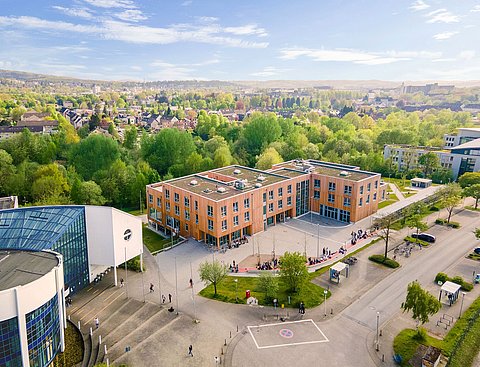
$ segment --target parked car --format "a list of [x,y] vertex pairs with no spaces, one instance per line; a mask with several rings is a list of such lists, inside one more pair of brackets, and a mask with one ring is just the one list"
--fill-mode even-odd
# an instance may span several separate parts
[[478,247],[474,249],[474,253],[478,255],[480,255],[480,247]]
[[[418,235],[418,239],[419,239],[426,242],[433,243],[436,241],[436,237],[433,235],[426,233],[419,233]],[[417,234],[415,233],[411,235],[413,238],[417,238]]]

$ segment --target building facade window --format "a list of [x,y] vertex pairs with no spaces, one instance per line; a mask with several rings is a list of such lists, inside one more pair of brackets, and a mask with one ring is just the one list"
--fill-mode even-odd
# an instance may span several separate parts
[[189,208],[190,204],[190,201],[188,197],[184,197],[184,206],[188,208]]
[[207,207],[207,215],[211,217],[213,217],[213,212],[214,214],[213,207],[209,205]]
[[273,203],[269,203],[268,206],[268,208],[269,212],[273,212],[274,208],[274,204]]
[[170,202],[166,202],[166,211],[170,211]]
[[224,217],[227,215],[227,206],[225,205],[226,206],[222,206],[221,209],[221,216]]
[[328,190],[331,191],[335,191],[336,189],[336,183],[334,182],[329,182],[328,186]]
[[233,212],[238,212],[239,208],[238,202],[234,202],[233,205]]
[[320,188],[320,179],[314,179],[314,188]]
[[292,192],[292,185],[288,185],[287,188],[287,194],[291,194]]
[[198,214],[195,214],[195,223],[198,224],[199,223],[199,219]]
[[209,219],[208,220],[208,230],[213,231],[214,227],[213,220]]
[[244,208],[247,209],[250,207],[250,202],[249,198],[245,198],[247,199],[244,199]]
[[374,193],[373,195],[373,199],[374,201],[377,200],[377,193]]
[[269,198],[269,200],[273,200],[274,196],[274,191],[272,190],[270,190],[268,194]]
[[161,199],[159,198],[157,198],[157,207],[160,208],[161,208]]
[[375,189],[379,188],[378,187],[378,180],[376,180],[374,184],[375,185]]
[[195,210],[198,211],[198,202],[199,201],[195,200],[194,205]]
[[227,220],[225,219],[226,220],[222,220],[222,226],[221,224],[222,231],[228,230],[227,229]]
[[249,222],[250,218],[250,212],[245,212],[244,215],[244,220],[245,222]]
[[153,203],[153,195],[149,194],[149,203]]
[[367,191],[370,192],[371,190],[371,183],[368,183],[367,186]]
[[359,201],[359,206],[360,208],[363,204],[363,198],[360,198]]
[[180,197],[178,193],[174,193],[174,202],[178,202],[177,203],[180,201]]
[[179,216],[180,214],[180,210],[178,205],[175,205],[174,207],[175,215]]
[[351,195],[352,193],[352,186],[346,185],[344,187],[344,194],[347,195]]
[[0,365],[3,366],[21,367],[22,365],[21,348],[19,336],[18,322],[18,318],[14,317],[0,322]]
[[239,219],[238,215],[237,215],[233,217],[233,224],[234,226],[238,226],[239,224]]
[[165,197],[166,199],[170,199],[170,193],[169,189],[165,189]]
[[186,220],[190,220],[190,214],[189,210],[185,210],[185,218]]
[[278,201],[277,205],[279,209],[282,209],[283,207],[283,200],[278,200]]
[[363,194],[364,192],[364,188],[362,184],[360,187],[360,194]]
[[283,188],[281,187],[279,188],[278,189],[278,196],[281,197],[283,196]]
[[187,231],[189,231],[189,227],[188,223],[185,223],[185,227],[184,225],[185,231],[189,232]]
[[265,203],[267,198],[267,194],[265,193],[263,193],[263,202]]
[[370,195],[367,195],[366,202],[366,204],[369,204],[370,202]]
[[330,203],[334,203],[335,201],[335,195],[331,193],[329,193],[328,196],[328,202]]
[[292,204],[292,197],[290,196],[288,197],[287,198],[287,206],[291,206]]
[[351,203],[351,199],[349,197],[345,197],[344,200],[344,201],[343,205],[347,207],[350,207]]
[[314,199],[320,199],[320,191],[318,190],[314,190]]

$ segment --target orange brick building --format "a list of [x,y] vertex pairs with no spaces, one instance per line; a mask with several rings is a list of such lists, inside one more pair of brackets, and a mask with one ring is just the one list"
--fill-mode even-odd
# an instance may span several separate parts
[[221,246],[235,239],[263,231],[269,226],[312,211],[326,217],[345,222],[354,222],[374,213],[378,207],[378,202],[385,199],[385,186],[380,180],[380,174],[360,170],[356,167],[312,160],[295,160],[276,165],[270,170],[266,171],[240,166],[230,166],[153,184],[147,186],[148,219],[151,225],[170,235],[172,230],[184,237],[192,237],[212,245]]

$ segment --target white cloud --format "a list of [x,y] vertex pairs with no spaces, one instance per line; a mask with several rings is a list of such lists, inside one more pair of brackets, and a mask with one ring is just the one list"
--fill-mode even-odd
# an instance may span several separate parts
[[460,32],[453,31],[455,32],[444,32],[436,34],[432,37],[436,40],[446,40],[459,33]]
[[135,9],[129,9],[113,15],[117,16],[116,17],[124,21],[129,21],[136,22],[148,19],[148,17],[143,14],[141,10]]
[[131,68],[130,69],[137,71],[141,71],[142,69],[142,67],[134,65],[129,67]]
[[455,23],[460,21],[460,16],[454,14],[450,12],[445,9],[439,9],[426,14],[427,19],[428,17],[427,23]]
[[75,17],[78,18],[91,19],[94,17],[93,16],[89,9],[85,8],[68,8],[60,6],[52,6],[52,8],[61,12],[69,16]]
[[173,25],[165,28],[131,24],[125,22],[110,20],[104,20],[95,25],[83,25],[59,21],[51,21],[29,16],[13,17],[0,16],[0,27],[17,27],[29,29],[36,29],[50,31],[85,33],[93,34],[108,40],[115,40],[125,42],[141,44],[169,44],[179,42],[191,42],[213,44],[221,45],[230,47],[247,48],[264,48],[268,46],[268,42],[259,42],[244,40],[238,37],[231,37],[218,23],[198,24],[183,24]]
[[421,0],[416,0],[418,1],[413,2],[409,8],[410,9],[414,11],[419,11],[424,10],[430,7],[431,6],[425,3],[425,2]]
[[465,50],[461,52],[460,52],[458,56],[459,59],[466,60],[468,61],[473,59],[475,57],[476,53],[474,50]]
[[474,12],[480,12],[480,5],[476,5],[469,11]]
[[83,0],[87,3],[94,6],[104,8],[120,8],[131,9],[136,8],[135,4],[130,0]]
[[230,33],[236,35],[256,35],[262,37],[264,37],[268,35],[268,34],[264,28],[261,28],[254,24],[248,24],[248,25],[236,27],[226,27],[223,29],[226,33]]
[[264,68],[263,69],[263,70],[257,72],[251,73],[252,76],[265,77],[272,77],[272,76],[280,74],[286,71],[289,71],[286,69],[280,69],[273,66],[268,66]]
[[180,5],[184,6],[188,6],[192,4],[192,0],[187,0],[181,3],[183,4]]
[[302,56],[309,57],[315,61],[332,62],[351,62],[359,64],[373,65],[386,64],[411,59],[407,57],[393,57],[386,54],[371,53],[363,51],[344,49],[335,49],[331,50],[319,49],[283,49],[280,58],[292,60]]
[[155,69],[149,74],[150,78],[161,80],[190,80],[195,79],[200,80],[205,78],[196,77],[192,74],[196,69],[180,65],[177,65],[163,61],[164,60],[158,60],[149,64]]

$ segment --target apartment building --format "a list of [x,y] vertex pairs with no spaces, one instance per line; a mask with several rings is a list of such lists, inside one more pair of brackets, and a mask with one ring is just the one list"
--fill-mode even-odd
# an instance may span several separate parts
[[191,237],[219,247],[245,235],[249,235],[263,231],[269,226],[306,213],[311,210],[323,216],[345,222],[355,222],[375,212],[378,207],[378,202],[385,198],[385,187],[380,180],[380,174],[362,171],[357,167],[310,160],[295,160],[276,165],[267,171],[234,165],[149,185],[147,187],[148,218],[151,225],[167,234],[176,233],[186,237]]
[[391,159],[393,164],[397,165],[397,169],[401,171],[414,169],[419,166],[418,159],[424,154],[432,152],[438,156],[440,164],[443,168],[452,170],[453,176],[455,180],[465,172],[475,172],[480,171],[480,128],[458,128],[456,134],[444,135],[444,148],[426,147],[419,147],[407,145],[384,145],[384,159]]

